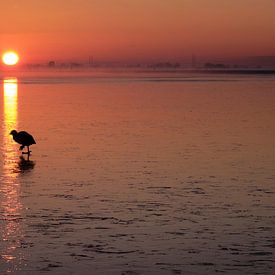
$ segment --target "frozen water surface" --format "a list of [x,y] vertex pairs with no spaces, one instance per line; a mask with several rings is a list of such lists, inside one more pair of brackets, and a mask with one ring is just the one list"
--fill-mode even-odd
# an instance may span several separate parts
[[[170,76],[99,76],[67,75],[43,76],[21,75],[16,78],[1,78],[1,112],[0,206],[0,274],[25,274],[210,274],[216,272],[232,274],[274,274],[275,224],[275,78],[271,76]],[[37,145],[32,146],[31,160],[20,158],[19,145],[13,142],[9,133],[13,128],[28,131],[35,137]]]

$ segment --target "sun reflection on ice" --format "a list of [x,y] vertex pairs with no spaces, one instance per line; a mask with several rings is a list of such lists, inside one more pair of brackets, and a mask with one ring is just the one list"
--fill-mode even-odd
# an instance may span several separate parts
[[4,146],[4,175],[10,180],[15,177],[17,177],[16,173],[11,173],[16,167],[16,161],[17,153],[16,146],[12,140],[9,134],[11,130],[17,128],[17,104],[18,84],[16,78],[9,78],[4,80],[3,86],[4,90],[3,95],[3,104],[4,104],[3,108],[4,112],[3,133],[4,138],[3,142]]
[[0,236],[2,239],[2,246],[0,249],[0,272],[11,272],[16,269],[22,259],[17,250],[21,245],[20,243],[22,239],[21,220],[21,215],[22,205],[20,197],[20,183],[18,180],[18,162],[18,149],[12,140],[11,136],[9,134],[12,129],[17,129],[17,102],[18,84],[16,78],[4,79],[3,88],[3,123],[2,127],[3,131],[3,165],[2,169],[3,173],[2,180],[0,184],[0,212],[1,216],[0,227]]

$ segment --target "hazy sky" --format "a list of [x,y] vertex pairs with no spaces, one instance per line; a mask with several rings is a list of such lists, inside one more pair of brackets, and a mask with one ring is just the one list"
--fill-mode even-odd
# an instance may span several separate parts
[[28,62],[43,61],[52,59],[59,60],[87,60],[89,55],[94,56],[95,60],[126,61],[182,60],[193,53],[203,57],[233,57],[257,55],[275,55],[275,0],[46,0],[1,0],[0,17],[0,53],[11,48],[19,52],[23,61]]

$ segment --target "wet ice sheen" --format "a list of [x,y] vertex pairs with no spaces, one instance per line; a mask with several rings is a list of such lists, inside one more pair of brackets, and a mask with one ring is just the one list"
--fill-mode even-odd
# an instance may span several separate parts
[[[1,115],[0,206],[0,273],[33,274],[90,274],[92,269],[93,274],[203,274],[217,272],[233,274],[271,274],[275,266],[274,258],[275,238],[274,218],[275,204],[274,168],[275,158],[275,94],[273,77],[236,76],[225,79],[221,76],[192,76],[192,81],[185,81],[187,77],[162,81],[157,77],[150,80],[141,77],[97,78],[78,76],[74,78],[38,78],[34,76],[18,76],[17,98],[11,102],[14,112],[10,113],[5,96],[0,106]],[[8,129],[15,124],[17,129],[29,130],[37,140],[29,164],[19,157],[18,147],[7,135]]]

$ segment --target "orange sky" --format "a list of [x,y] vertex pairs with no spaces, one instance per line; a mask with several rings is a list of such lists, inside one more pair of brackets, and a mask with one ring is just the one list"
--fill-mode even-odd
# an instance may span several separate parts
[[203,57],[233,57],[257,55],[275,55],[275,0],[129,0],[50,0],[46,1],[28,0],[1,0],[0,19],[0,52],[10,49],[17,50],[21,57],[22,62],[36,62],[51,60],[87,60],[89,55],[93,55],[96,61],[130,61],[181,60],[188,57],[193,53]]

